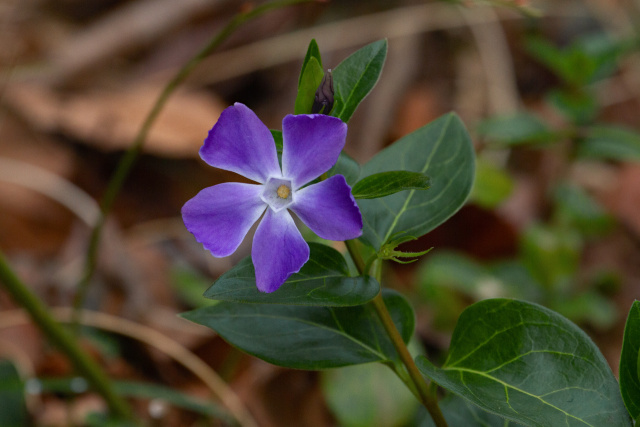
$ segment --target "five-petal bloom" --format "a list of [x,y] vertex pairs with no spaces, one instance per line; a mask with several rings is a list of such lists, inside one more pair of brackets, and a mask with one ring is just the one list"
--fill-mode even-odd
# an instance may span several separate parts
[[324,115],[288,115],[283,119],[282,128],[283,138],[282,171],[279,164],[274,140],[269,130],[249,108],[242,104],[237,103],[223,111],[218,121],[210,131],[200,151],[201,158],[211,166],[235,172],[260,184],[225,183],[204,189],[182,207],[182,215],[186,227],[204,247],[217,257],[230,256],[238,247],[253,224],[265,213],[256,230],[251,253],[256,275],[256,285],[261,292],[272,292],[278,289],[290,275],[299,271],[309,258],[309,247],[300,234],[288,210],[293,211],[301,221],[320,237],[330,240],[346,240],[358,237],[362,234],[362,216],[343,175],[335,175],[323,181],[302,187],[330,169],[336,162],[345,142],[347,125],[339,119]]

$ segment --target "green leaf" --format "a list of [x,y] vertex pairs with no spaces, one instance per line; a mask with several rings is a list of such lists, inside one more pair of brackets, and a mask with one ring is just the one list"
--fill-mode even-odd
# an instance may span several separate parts
[[496,166],[484,159],[478,158],[476,164],[476,174],[472,192],[471,199],[477,204],[487,209],[492,209],[496,207],[508,197],[513,191],[514,183],[510,175],[504,170]]
[[[485,411],[472,404],[468,401],[454,394],[448,394],[445,398],[440,401],[439,405],[449,427],[506,427],[515,425],[501,417]],[[418,418],[419,422],[418,427],[436,427],[427,411],[422,407]]]
[[575,185],[563,184],[558,187],[555,191],[554,197],[556,205],[556,210],[555,215],[558,221],[563,225],[575,227],[585,236],[601,235],[611,230],[615,224],[615,221],[609,213],[582,188]]
[[0,360],[0,400],[2,409],[0,411],[0,426],[7,427],[18,427],[28,425],[27,418],[27,412],[24,394],[24,385],[14,364],[6,360]]
[[628,316],[625,328],[619,369],[620,385],[623,400],[630,415],[635,419],[640,418],[640,312],[640,301],[634,301]]
[[339,157],[337,162],[328,172],[328,177],[340,174],[344,176],[348,184],[352,186],[356,183],[360,175],[360,166],[358,162],[347,154],[342,152]]
[[[245,304],[224,301],[214,306],[203,308],[181,314],[184,318],[213,329],[228,342],[246,352],[273,364],[291,368],[313,370],[339,367],[372,362],[398,361],[398,356],[371,304],[352,307],[310,307],[264,304]],[[412,335],[415,323],[414,313],[406,299],[400,293],[383,289],[383,298],[399,331],[406,343]]]
[[341,368],[322,372],[322,388],[324,397],[331,411],[338,421],[338,425],[345,427],[392,427],[408,425],[416,411],[418,402],[403,382],[386,366],[375,363]]
[[347,123],[357,107],[373,88],[379,79],[386,58],[387,48],[387,40],[380,40],[364,47],[352,54],[338,65],[333,71],[334,94],[335,102],[331,115],[339,118]]
[[322,62],[321,55],[318,44],[314,38],[310,42],[302,64],[301,73],[300,73],[298,86],[302,85],[304,71],[311,59],[315,59],[322,71]]
[[521,112],[511,115],[494,117],[483,121],[478,124],[476,130],[479,135],[490,144],[507,145],[518,145],[532,143],[541,143],[553,141],[555,134],[548,126],[537,117],[529,113]]
[[276,147],[278,153],[282,153],[283,145],[283,140],[282,131],[280,130],[272,130],[274,129],[270,130],[270,131],[274,140]]
[[458,116],[452,113],[446,115],[402,138],[379,153],[363,167],[362,176],[366,177],[380,172],[402,170],[428,174],[431,178],[431,187],[429,191],[411,190],[395,194],[379,199],[359,200],[358,204],[362,212],[364,225],[362,240],[377,250],[393,235],[403,232],[407,235],[419,237],[430,231],[451,217],[465,202],[471,190],[474,178],[475,158],[473,147],[467,131]]
[[295,101],[294,114],[310,114],[314,100],[316,91],[321,83],[324,75],[324,71],[316,58],[312,57],[306,64],[302,72],[300,82],[298,89],[297,96]]
[[230,270],[223,274],[210,288],[205,291],[204,296],[211,299],[249,303],[304,305],[309,306],[350,306],[363,304],[374,298],[380,292],[380,287],[376,280],[368,276],[349,277],[349,273],[346,261],[340,253],[331,247],[316,243],[309,243],[310,251],[310,259],[298,273],[294,274],[276,291],[272,293],[259,292],[256,286],[254,266],[250,257],[245,258]]
[[546,95],[546,100],[557,109],[571,121],[578,125],[585,125],[594,120],[599,108],[596,98],[591,94],[585,91],[553,90]]
[[617,383],[605,359],[587,335],[574,324],[553,311],[531,303],[515,300],[496,299],[482,301],[471,306],[462,314],[453,334],[448,358],[442,368],[437,368],[422,355],[416,359],[421,372],[443,387],[461,396],[484,409],[516,422],[532,426],[631,426],[631,420],[625,410]]
[[640,161],[640,136],[637,132],[617,126],[598,126],[590,129],[586,137],[579,146],[577,153],[579,157],[621,161],[625,162],[630,161]]
[[357,182],[352,189],[353,196],[357,199],[370,199],[384,197],[402,191],[414,189],[417,190],[427,190],[430,186],[430,178],[423,173],[406,171],[390,171],[370,175]]

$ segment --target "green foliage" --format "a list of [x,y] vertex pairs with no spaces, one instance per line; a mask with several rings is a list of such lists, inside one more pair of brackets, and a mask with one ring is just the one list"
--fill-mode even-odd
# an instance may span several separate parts
[[409,390],[389,368],[380,364],[366,364],[322,372],[322,390],[328,405],[341,427],[393,427],[405,425],[412,419],[418,406],[418,402]]
[[360,164],[348,155],[346,153],[342,152],[339,157],[337,162],[327,173],[329,177],[340,174],[344,176],[348,184],[352,186],[356,183],[360,175]]
[[[397,353],[371,305],[351,307],[314,307],[265,304],[245,304],[225,301],[213,306],[203,308],[181,314],[188,320],[211,328],[231,344],[250,354],[276,365],[292,368],[314,370],[346,366],[372,362],[392,363],[398,360]],[[413,310],[405,298],[394,291],[383,290],[383,298],[394,322],[406,344],[413,333],[415,322]]]
[[6,360],[0,360],[0,399],[2,410],[0,410],[0,426],[7,427],[19,427],[28,425],[26,405],[24,394],[24,385],[14,364]]
[[514,186],[513,180],[507,172],[482,158],[477,158],[476,167],[476,174],[471,195],[471,200],[475,203],[487,209],[495,208],[511,194]]
[[525,112],[521,112],[512,115],[493,117],[485,120],[479,123],[476,130],[478,134],[489,144],[502,145],[515,145],[550,142],[555,138],[555,133],[543,122],[537,117],[532,114]]
[[386,58],[387,48],[387,40],[381,40],[372,43],[360,49],[340,63],[333,71],[334,91],[335,103],[331,115],[339,118],[347,123],[357,107],[374,87],[380,76]]
[[415,189],[416,190],[427,190],[430,186],[430,178],[423,173],[406,171],[390,171],[370,175],[357,182],[352,189],[353,196],[357,199],[370,199],[384,197],[402,191]]
[[640,136],[637,132],[616,126],[609,126],[601,125],[590,128],[585,138],[581,140],[577,153],[578,157],[606,160],[623,161],[640,161]]
[[452,216],[465,202],[471,190],[474,178],[475,158],[473,147],[466,129],[456,114],[448,114],[402,138],[379,153],[363,167],[361,176],[365,177],[387,171],[402,170],[423,173],[432,177],[430,191],[409,190],[379,199],[362,200],[358,202],[363,216],[364,226],[362,240],[377,250],[395,234],[400,233],[417,237],[424,235]]
[[[454,394],[448,394],[445,398],[440,401],[439,405],[444,415],[449,427],[508,427],[515,426],[515,424],[501,417],[489,412],[485,411],[470,403],[469,401]],[[418,427],[436,427],[431,418],[423,409],[418,418],[419,422]]]
[[583,189],[574,185],[564,184],[556,188],[554,196],[555,206],[555,213],[554,218],[558,223],[564,227],[572,227],[579,231],[582,236],[596,236],[610,231],[614,225],[614,220],[610,214]]
[[622,402],[617,382],[604,358],[590,338],[575,325],[555,312],[534,304],[515,300],[493,299],[473,304],[461,315],[453,335],[448,357],[442,368],[437,368],[421,355],[416,360],[420,370],[441,386],[461,396],[484,409],[525,425],[548,426],[570,425],[613,426],[633,426]]
[[350,306],[363,304],[374,298],[380,292],[380,285],[372,278],[368,276],[362,276],[350,277],[345,259],[339,252],[325,245],[310,242],[310,259],[298,273],[292,275],[277,291],[268,294],[261,292],[256,288],[255,273],[254,267],[250,257],[245,258],[230,270],[225,273],[204,293],[205,297],[216,300],[250,303],[281,304],[316,306]]
[[629,313],[625,327],[623,343],[619,369],[620,387],[623,399],[629,414],[635,419],[640,418],[640,301],[634,301]]
[[295,101],[294,114],[310,114],[316,91],[322,80],[324,73],[319,48],[314,38],[309,45],[302,67],[299,79],[297,95]]

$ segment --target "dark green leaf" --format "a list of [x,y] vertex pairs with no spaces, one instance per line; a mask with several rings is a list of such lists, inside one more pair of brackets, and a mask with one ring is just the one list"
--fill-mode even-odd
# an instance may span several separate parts
[[578,156],[585,158],[591,158],[621,161],[640,161],[640,135],[634,131],[615,126],[599,126],[591,128],[587,136],[581,143],[578,148]]
[[462,314],[453,334],[448,358],[442,368],[437,368],[424,357],[418,356],[417,362],[419,369],[441,386],[461,396],[484,409],[519,423],[532,426],[632,426],[631,421],[624,407],[617,382],[604,358],[590,338],[574,324],[553,311],[531,303],[513,300],[497,299],[482,301],[471,306]]
[[338,251],[325,245],[310,242],[310,259],[298,273],[294,274],[276,291],[272,293],[264,293],[257,290],[254,267],[250,257],[245,258],[229,271],[225,273],[205,292],[204,296],[211,299],[249,303],[284,304],[315,306],[350,306],[363,304],[374,298],[378,294],[380,287],[376,280],[368,276],[349,277],[349,273],[346,261]]
[[640,312],[640,301],[634,301],[629,313],[625,327],[619,371],[620,381],[620,387],[623,399],[629,414],[635,419],[640,418]]
[[430,178],[423,173],[406,171],[390,171],[370,175],[357,182],[352,189],[353,196],[357,199],[370,199],[384,197],[402,191],[414,189],[417,190],[427,190],[430,186]]
[[[514,426],[514,424],[503,418],[491,413],[485,411],[472,404],[468,401],[454,394],[450,394],[443,399],[438,403],[449,427],[507,427]],[[418,417],[419,422],[418,427],[436,427],[427,411],[422,407]]]
[[496,117],[485,120],[478,124],[476,131],[482,137],[490,144],[511,145],[517,145],[531,143],[536,143],[551,142],[555,137],[554,132],[544,123],[540,119],[533,115],[525,112],[521,112],[512,115]]
[[7,427],[19,427],[27,425],[27,412],[24,394],[24,385],[14,364],[6,360],[0,360],[0,426]]
[[586,125],[594,119],[599,107],[596,98],[591,94],[585,91],[552,90],[546,97],[548,101],[572,122],[579,125]]
[[358,204],[363,215],[364,226],[362,240],[378,250],[393,235],[402,232],[406,235],[420,237],[450,218],[465,202],[471,190],[474,178],[475,158],[473,147],[467,131],[456,114],[448,114],[404,137],[379,153],[363,167],[362,176],[366,177],[381,172],[397,170],[403,170],[428,174],[431,178],[431,187],[429,191],[411,190],[391,195],[381,199],[359,200]]
[[574,185],[563,184],[557,188],[554,195],[556,206],[556,210],[555,214],[558,220],[561,224],[577,228],[582,234],[587,236],[600,235],[611,230],[615,223],[611,215],[595,200],[582,188]]
[[314,56],[306,64],[302,72],[300,83],[298,87],[297,97],[295,101],[294,114],[310,114],[312,109],[313,104],[316,91],[321,83],[324,75],[324,70]]
[[348,155],[346,153],[342,152],[339,157],[337,162],[328,172],[328,176],[332,176],[340,174],[344,176],[348,184],[352,186],[356,183],[360,175],[360,166],[357,161]]
[[385,61],[387,50],[387,40],[381,40],[370,44],[360,49],[340,63],[333,71],[335,105],[330,115],[341,118],[344,122],[348,122],[360,102],[364,99],[377,83]]
[[302,82],[303,78],[304,71],[311,59],[315,59],[321,68],[322,70],[322,62],[321,55],[318,44],[314,38],[310,42],[302,64],[301,73],[300,73],[298,86],[300,86]]
[[[213,329],[228,342],[246,352],[276,365],[293,368],[312,370],[331,368],[373,362],[396,361],[397,357],[394,347],[385,332],[371,304],[353,307],[310,307],[264,304],[246,304],[224,301],[210,307],[206,307],[182,314],[184,318]],[[404,297],[393,291],[383,289],[383,298],[403,338],[407,343],[413,332],[415,319],[411,307]]]

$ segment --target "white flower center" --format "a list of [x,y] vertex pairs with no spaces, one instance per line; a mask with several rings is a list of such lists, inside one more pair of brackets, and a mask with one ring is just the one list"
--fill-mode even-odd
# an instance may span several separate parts
[[264,186],[264,189],[261,195],[261,199],[271,207],[276,212],[286,208],[294,202],[294,193],[292,189],[291,181],[283,178],[275,178],[271,177]]

